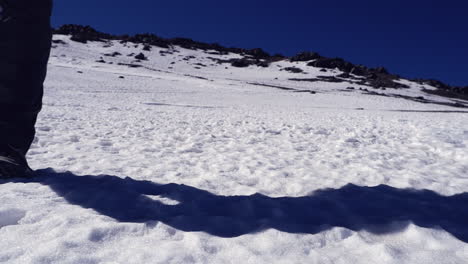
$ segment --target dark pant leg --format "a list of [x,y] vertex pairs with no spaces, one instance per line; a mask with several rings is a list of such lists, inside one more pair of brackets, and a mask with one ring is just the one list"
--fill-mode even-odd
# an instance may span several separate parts
[[6,6],[6,10],[12,18],[0,23],[0,145],[9,145],[18,150],[25,155],[34,139],[36,118],[42,106],[43,84],[46,75],[47,63],[49,57],[51,42],[50,14],[52,5],[51,0],[2,0]]

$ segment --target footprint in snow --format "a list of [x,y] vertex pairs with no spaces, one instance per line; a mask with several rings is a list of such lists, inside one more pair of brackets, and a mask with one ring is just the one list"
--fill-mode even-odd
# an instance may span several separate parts
[[100,146],[105,147],[109,147],[113,145],[113,143],[109,140],[101,140],[99,143]]
[[353,138],[350,138],[344,141],[347,143],[350,143],[354,145],[356,145],[360,143],[361,142],[357,139]]
[[7,209],[5,210],[0,210],[0,229],[6,226],[15,225],[17,225],[21,219],[25,217],[26,213],[25,211],[17,209]]
[[51,131],[51,127],[45,126],[41,126],[43,127],[37,127],[37,130],[47,132]]

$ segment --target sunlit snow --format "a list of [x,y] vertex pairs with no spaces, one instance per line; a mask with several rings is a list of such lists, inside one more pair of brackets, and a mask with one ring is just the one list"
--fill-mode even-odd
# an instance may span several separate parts
[[[28,156],[31,167],[38,170],[36,178],[31,180],[0,181],[0,262],[17,263],[466,263],[468,256],[468,208],[468,115],[463,109],[437,104],[425,104],[399,98],[370,95],[350,83],[296,82],[288,79],[339,74],[337,70],[322,72],[301,62],[279,61],[267,67],[234,68],[228,64],[218,64],[208,57],[228,59],[241,56],[237,54],[219,55],[176,47],[168,53],[157,47],[145,52],[148,61],[135,62],[133,55],[142,52],[142,45],[94,42],[86,44],[73,42],[66,36],[54,36],[66,44],[54,44],[50,62],[43,107],[37,126],[37,136]],[[402,79],[411,89],[387,89],[381,93],[423,97],[439,102],[453,102],[452,99],[422,93],[421,89],[434,89]],[[301,67],[306,73],[296,74],[279,70],[289,66]],[[114,57],[104,55],[114,52],[122,54]],[[137,64],[142,66],[134,69],[127,64]],[[356,90],[345,90],[352,85]]]

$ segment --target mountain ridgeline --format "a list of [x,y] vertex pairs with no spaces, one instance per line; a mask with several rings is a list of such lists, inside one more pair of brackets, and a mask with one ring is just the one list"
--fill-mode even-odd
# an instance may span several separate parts
[[[287,57],[280,54],[271,55],[260,48],[253,49],[249,49],[226,47],[216,43],[210,44],[196,41],[186,38],[162,38],[150,33],[131,35],[114,35],[100,32],[89,26],[74,25],[68,24],[60,27],[54,30],[54,34],[63,35],[70,35],[72,41],[83,43],[90,41],[94,41],[105,42],[109,40],[116,40],[124,43],[129,42],[144,45],[143,50],[150,51],[152,46],[163,48],[169,48],[176,46],[188,49],[201,50],[219,55],[233,53],[242,55],[242,58],[225,60],[216,59],[216,62],[220,64],[227,63],[234,67],[246,67],[250,66],[269,67],[271,63],[286,60],[293,62],[307,62],[308,66],[325,69],[338,69],[343,72],[339,78],[355,79],[357,84],[361,83],[376,88],[409,88],[407,85],[394,81],[402,78],[398,75],[390,73],[383,67],[372,68],[361,65],[357,65],[340,58],[330,58],[322,56],[315,52],[303,52],[291,57]],[[457,87],[448,85],[440,81],[432,79],[412,79],[411,81],[421,84],[426,84],[437,88],[437,90],[425,90],[426,93],[447,97],[468,100],[468,86],[462,87]],[[289,67],[284,70],[300,73],[302,70],[295,67]],[[296,79],[299,81],[315,81],[307,79]],[[324,80],[333,82],[333,78]]]

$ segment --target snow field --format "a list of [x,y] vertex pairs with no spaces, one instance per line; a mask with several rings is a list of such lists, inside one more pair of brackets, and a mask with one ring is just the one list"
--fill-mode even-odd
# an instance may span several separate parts
[[[311,88],[325,92],[312,95],[247,84],[271,79],[267,69],[260,74],[244,69],[232,69],[232,74],[214,66],[201,70],[206,80],[184,75],[194,70],[183,64],[172,72],[131,69],[123,66],[95,64],[90,52],[108,52],[92,43],[87,48],[71,42],[67,49],[55,48],[51,62],[43,108],[37,126],[37,136],[28,157],[32,167],[40,171],[36,180],[0,182],[0,262],[9,263],[376,263],[466,263],[468,256],[467,237],[455,217],[431,214],[431,200],[443,212],[460,213],[468,187],[468,115],[460,113],[403,112],[394,110],[454,110],[448,107],[422,104],[398,99],[327,90],[319,85]],[[368,224],[386,213],[393,218],[376,227]],[[173,60],[164,56],[150,67],[162,69]],[[431,190],[443,196],[434,198],[434,194],[408,191],[404,188]],[[202,56],[194,51],[182,51],[187,53]],[[407,217],[413,211],[422,213]]]

